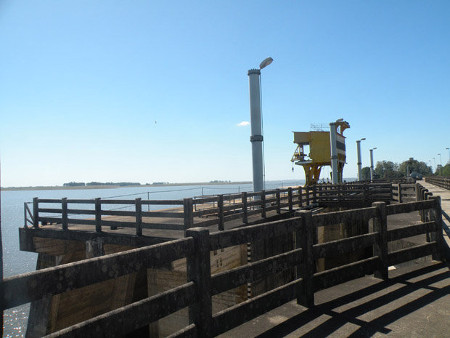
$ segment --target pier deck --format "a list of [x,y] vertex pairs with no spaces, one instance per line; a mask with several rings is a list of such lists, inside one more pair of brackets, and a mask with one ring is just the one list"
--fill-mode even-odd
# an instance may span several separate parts
[[375,337],[388,335],[395,337],[442,337],[447,335],[450,330],[450,272],[447,264],[428,261],[389,271],[390,280],[386,283],[372,276],[368,276],[353,280],[316,293],[316,307],[311,309],[298,305],[296,301],[292,301],[227,332],[218,337],[323,337],[327,336],[338,337],[360,336]]

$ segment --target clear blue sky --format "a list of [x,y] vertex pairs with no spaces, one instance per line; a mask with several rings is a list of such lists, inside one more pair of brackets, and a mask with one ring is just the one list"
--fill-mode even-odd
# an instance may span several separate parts
[[0,5],[0,139],[2,186],[57,185],[70,181],[193,182],[215,180],[250,180],[252,176],[251,159],[250,128],[236,126],[243,121],[249,121],[248,69],[257,67],[264,58],[271,56],[275,61],[262,71],[266,179],[303,179],[305,174],[299,166],[292,172],[291,156],[295,149],[292,131],[309,131],[311,123],[328,123],[342,117],[350,123],[351,129],[347,130],[347,163],[343,176],[356,177],[356,139],[367,137],[362,144],[364,167],[369,163],[369,147],[376,147],[375,160],[403,161],[411,157],[427,162],[441,153],[443,163],[447,162],[450,140],[450,1],[137,1],[38,1],[2,0]]

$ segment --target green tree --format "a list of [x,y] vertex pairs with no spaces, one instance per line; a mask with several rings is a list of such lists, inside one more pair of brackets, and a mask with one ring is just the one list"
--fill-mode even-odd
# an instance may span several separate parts
[[399,171],[404,175],[408,174],[407,173],[407,169],[409,169],[409,174],[413,172],[416,172],[425,176],[433,175],[432,168],[428,166],[425,162],[421,161],[420,162],[412,158],[410,158],[410,159],[401,163],[399,167]]
[[450,177],[450,163],[448,164],[446,164],[442,169],[442,176],[446,177]]
[[370,168],[368,167],[363,167],[361,170],[361,180],[370,180]]
[[398,164],[391,161],[378,161],[374,170],[375,172],[377,177],[385,179],[396,179],[400,178],[404,176],[399,170],[399,166]]

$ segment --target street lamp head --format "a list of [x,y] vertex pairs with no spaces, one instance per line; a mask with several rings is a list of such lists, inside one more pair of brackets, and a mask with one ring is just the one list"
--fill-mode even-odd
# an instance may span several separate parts
[[366,140],[366,138],[361,138],[361,141]]
[[265,59],[260,63],[259,69],[260,67],[260,70],[271,64],[273,61],[274,60],[270,57],[269,57]]

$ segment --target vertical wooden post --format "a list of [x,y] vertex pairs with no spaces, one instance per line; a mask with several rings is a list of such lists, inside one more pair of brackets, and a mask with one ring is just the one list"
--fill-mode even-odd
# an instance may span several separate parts
[[442,224],[441,196],[435,196],[430,198],[430,199],[435,201],[435,206],[431,210],[431,221],[435,222],[436,226],[436,231],[431,233],[431,241],[436,241],[436,251],[433,250],[432,259],[439,261],[443,261],[444,243]]
[[192,198],[186,198],[183,200],[184,214],[184,225],[185,235],[186,237],[186,230],[193,227],[193,203]]
[[309,191],[309,187],[307,186],[305,190],[306,190],[306,205],[309,206],[310,204]]
[[293,210],[293,192],[291,187],[289,187],[288,190],[288,198],[289,212],[292,212]]
[[276,210],[277,214],[281,214],[281,204],[280,191],[281,190],[277,189],[276,194],[276,198],[277,208]]
[[224,198],[223,194],[222,194],[218,196],[218,221],[219,219],[218,226],[219,230],[223,231],[224,229]]
[[95,218],[96,228],[96,232],[101,232],[101,200],[100,198],[96,198],[95,201]]
[[247,192],[242,192],[242,198],[241,196],[243,207],[243,223],[247,224],[248,222],[248,205],[247,196]]
[[341,200],[341,184],[338,184],[337,187],[337,199],[339,203]]
[[415,189],[416,201],[420,201],[421,199],[421,187],[419,183],[415,183]]
[[313,189],[313,203],[317,203],[317,186],[318,185],[314,184]]
[[186,236],[194,238],[194,254],[187,257],[187,269],[188,281],[194,281],[196,288],[197,302],[189,307],[189,313],[190,321],[195,324],[199,337],[212,337],[212,312],[211,287],[210,254],[209,233],[208,229],[198,228],[191,228],[186,231]]
[[62,229],[64,230],[68,230],[68,213],[67,198],[63,198],[62,201]]
[[265,190],[262,190],[261,193],[261,214],[262,218],[266,218],[266,195]]
[[301,208],[303,204],[303,195],[302,188],[301,185],[298,189],[299,198],[298,196],[299,202],[299,207]]
[[138,236],[142,236],[142,202],[141,198],[136,198],[135,201],[136,222],[136,235]]
[[364,205],[366,205],[366,201],[368,200],[368,186],[365,182],[362,186],[363,191],[363,195]]
[[300,275],[303,280],[301,284],[301,288],[297,294],[297,303],[306,307],[314,307],[314,299],[313,276],[315,269],[315,261],[313,252],[314,232],[314,228],[311,211],[300,211],[299,214],[301,217],[301,233],[300,238],[297,237],[301,245],[303,256],[303,260],[300,266]]
[[402,203],[402,192],[401,183],[398,183],[398,203]]
[[39,201],[37,197],[35,198],[33,198],[33,227],[37,229],[39,228]]
[[374,232],[378,232],[377,240],[373,248],[373,255],[379,257],[378,266],[374,273],[374,277],[379,278],[386,280],[388,279],[388,257],[387,234],[387,219],[386,206],[384,202],[374,202],[372,206],[376,207],[376,212],[377,216],[374,218],[373,223]]

